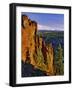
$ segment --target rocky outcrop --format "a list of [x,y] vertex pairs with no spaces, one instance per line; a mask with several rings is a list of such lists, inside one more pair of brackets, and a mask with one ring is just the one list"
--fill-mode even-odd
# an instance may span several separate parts
[[36,34],[35,36],[36,32],[37,25],[35,21],[31,21],[30,18],[29,20],[27,16],[23,16],[22,19],[23,23],[22,32],[22,60],[25,62],[27,59],[31,61],[29,62],[34,65],[35,65],[35,62],[33,58],[33,54],[35,53],[35,43],[36,45],[35,40],[35,38]]
[[54,70],[53,64],[54,60],[53,62],[53,48],[51,43],[47,45],[46,44],[42,37],[40,37],[36,34],[37,32],[37,23],[36,22],[29,19],[28,16],[24,15],[22,17],[22,31],[21,29],[22,33],[22,44],[21,42],[22,46],[21,51],[22,56],[21,57],[23,62],[26,63],[26,62],[33,65],[35,69],[36,68],[46,72],[47,75],[54,75],[54,71],[53,68]]

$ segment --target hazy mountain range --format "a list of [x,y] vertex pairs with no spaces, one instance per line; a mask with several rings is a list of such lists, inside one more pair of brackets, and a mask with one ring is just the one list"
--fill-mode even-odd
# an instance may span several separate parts
[[65,32],[62,30],[38,30],[38,32]]

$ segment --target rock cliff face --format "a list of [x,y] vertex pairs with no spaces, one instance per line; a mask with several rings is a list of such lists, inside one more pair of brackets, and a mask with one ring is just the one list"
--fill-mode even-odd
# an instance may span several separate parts
[[54,61],[53,56],[53,48],[51,43],[50,42],[47,46],[45,43],[45,42],[42,37],[40,37],[36,34],[37,32],[37,22],[33,21],[28,18],[28,16],[24,15],[22,17],[22,30],[21,28],[22,36],[21,34],[22,38],[22,44],[21,42],[22,46],[21,44],[22,48],[21,46],[21,52],[22,56],[21,57],[23,62],[26,63],[32,64],[34,67],[35,68],[39,69],[45,72],[46,72],[47,75],[54,75],[54,72],[53,61],[54,63],[53,59]]

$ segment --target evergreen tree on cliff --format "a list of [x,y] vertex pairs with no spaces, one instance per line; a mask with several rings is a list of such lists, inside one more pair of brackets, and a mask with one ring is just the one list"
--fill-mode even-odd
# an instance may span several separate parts
[[63,57],[63,50],[61,46],[61,45],[60,43],[56,49],[55,54],[55,63],[56,71],[56,75],[63,75],[64,74],[64,70]]

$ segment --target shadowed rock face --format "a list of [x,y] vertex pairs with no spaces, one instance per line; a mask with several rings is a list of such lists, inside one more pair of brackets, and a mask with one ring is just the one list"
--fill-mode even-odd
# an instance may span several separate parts
[[46,73],[37,68],[33,68],[35,67],[31,64],[25,62],[25,64],[22,60],[22,77],[30,77],[35,76],[33,77],[38,76],[47,76]]
[[46,45],[42,38],[36,35],[37,31],[37,23],[35,21],[31,21],[28,17],[29,16],[24,15],[23,17],[22,15],[22,27],[21,32],[22,30],[22,40],[21,44],[22,44],[21,52],[22,56],[21,56],[23,63],[26,63],[27,62],[32,65],[36,68],[46,72],[47,75],[53,75],[54,74],[53,69],[53,49],[52,44],[49,44],[47,47]]

